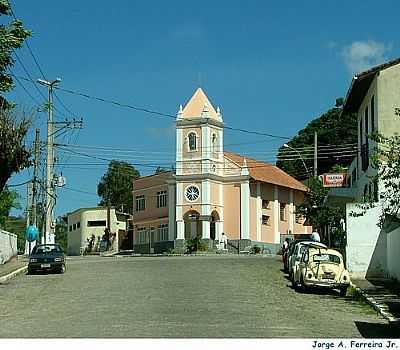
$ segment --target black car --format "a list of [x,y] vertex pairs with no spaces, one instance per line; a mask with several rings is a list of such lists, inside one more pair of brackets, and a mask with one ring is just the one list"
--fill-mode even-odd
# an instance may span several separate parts
[[51,271],[61,273],[66,272],[65,255],[60,245],[56,244],[41,244],[35,246],[32,251],[29,259],[28,270],[28,274],[39,271]]

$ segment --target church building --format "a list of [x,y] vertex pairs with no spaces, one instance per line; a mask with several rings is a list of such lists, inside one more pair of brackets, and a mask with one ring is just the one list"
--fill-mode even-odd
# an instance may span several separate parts
[[198,88],[187,104],[179,108],[176,121],[176,163],[175,172],[163,172],[134,180],[133,197],[134,212],[133,217],[133,233],[134,251],[144,253],[159,253],[173,249],[184,248],[186,241],[197,236],[212,250],[224,232],[228,240],[228,248],[232,250],[245,250],[252,246],[258,246],[265,252],[275,253],[287,235],[295,236],[308,235],[312,232],[312,227],[303,225],[305,219],[295,214],[295,209],[302,201],[307,188],[303,184],[273,165],[224,150],[224,125],[220,108],[215,109],[202,89]]

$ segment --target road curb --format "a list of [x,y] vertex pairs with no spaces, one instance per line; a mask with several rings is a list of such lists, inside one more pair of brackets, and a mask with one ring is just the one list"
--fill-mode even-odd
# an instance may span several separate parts
[[400,319],[395,317],[388,311],[386,306],[376,301],[376,299],[360,288],[355,285],[355,284],[351,283],[351,286],[355,289],[357,293],[363,297],[367,303],[371,306],[383,317],[392,324],[400,326]]
[[4,276],[0,277],[0,284],[5,282],[12,278],[17,276],[18,275],[27,271],[28,267],[27,265],[25,266],[24,266],[15,270],[12,272]]

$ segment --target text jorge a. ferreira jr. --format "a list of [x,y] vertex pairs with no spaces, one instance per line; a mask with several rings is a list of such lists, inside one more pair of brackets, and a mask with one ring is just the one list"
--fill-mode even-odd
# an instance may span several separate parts
[[388,340],[372,340],[368,341],[360,340],[346,340],[326,341],[312,340],[312,348],[317,349],[325,350],[336,349],[366,349],[377,348],[396,349],[400,349],[400,341],[386,339]]

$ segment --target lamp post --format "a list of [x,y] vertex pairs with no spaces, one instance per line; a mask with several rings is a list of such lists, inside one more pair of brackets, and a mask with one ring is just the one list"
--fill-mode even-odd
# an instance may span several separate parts
[[53,125],[53,108],[52,101],[53,89],[55,85],[62,81],[58,77],[56,80],[50,81],[39,79],[36,81],[40,84],[48,87],[48,111],[47,134],[47,153],[46,176],[46,228],[43,234],[43,243],[46,243],[47,237],[51,241],[47,243],[54,243],[54,237],[53,216],[53,212],[55,204],[53,185],[54,169],[54,151],[53,144],[54,140]]
[[308,175],[308,181],[310,176],[309,171],[302,156],[299,151],[295,148],[292,147],[285,143],[283,146],[283,147],[291,149],[295,151],[299,156],[300,160],[301,160],[306,171],[307,177]]

